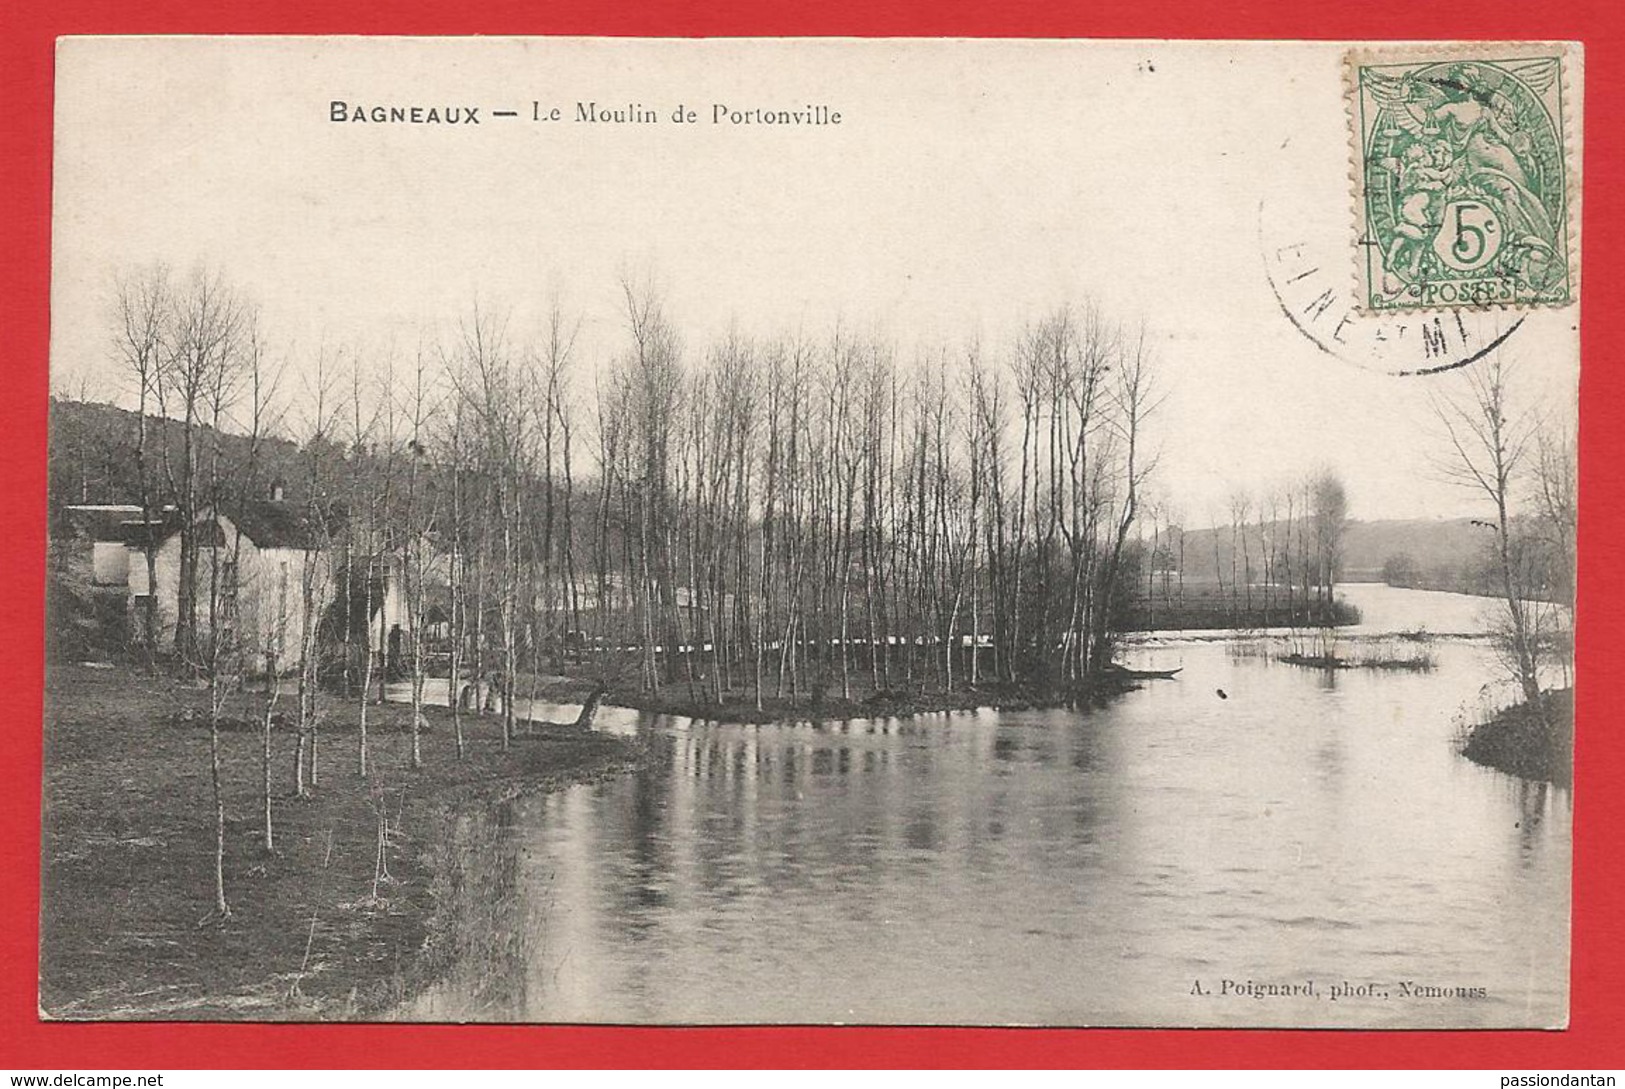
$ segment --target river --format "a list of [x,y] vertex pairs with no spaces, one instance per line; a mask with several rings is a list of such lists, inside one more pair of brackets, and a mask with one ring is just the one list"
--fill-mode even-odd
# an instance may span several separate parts
[[[640,733],[657,755],[641,773],[466,813],[456,826],[463,866],[451,973],[400,1012],[406,1019],[628,1022],[1515,1027],[1561,1025],[1567,1013],[1570,817],[1568,793],[1472,765],[1454,749],[1465,715],[1492,696],[1493,650],[1484,640],[1439,638],[1434,672],[1312,671],[1237,652],[1231,643],[1162,634],[1133,648],[1133,663],[1183,671],[1092,711],[967,712],[822,725],[717,725],[604,708],[599,727]],[[1366,613],[1353,639],[1412,629],[1478,631],[1485,602],[1460,596],[1353,584],[1339,589]],[[1260,995],[1247,981],[1299,992]]]

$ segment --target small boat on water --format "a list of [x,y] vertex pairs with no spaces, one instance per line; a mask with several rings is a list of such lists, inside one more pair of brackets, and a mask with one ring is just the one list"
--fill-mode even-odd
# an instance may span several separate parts
[[1182,671],[1182,667],[1166,670],[1146,670],[1136,669],[1120,666],[1111,666],[1108,670],[1111,674],[1132,679],[1172,679]]

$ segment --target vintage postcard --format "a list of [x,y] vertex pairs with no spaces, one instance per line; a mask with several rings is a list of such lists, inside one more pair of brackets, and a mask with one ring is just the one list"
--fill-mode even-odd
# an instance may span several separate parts
[[46,705],[39,1006],[41,1018],[1377,1028],[1561,1028],[1568,1020],[1583,51],[1574,43],[232,38],[62,38],[55,115]]

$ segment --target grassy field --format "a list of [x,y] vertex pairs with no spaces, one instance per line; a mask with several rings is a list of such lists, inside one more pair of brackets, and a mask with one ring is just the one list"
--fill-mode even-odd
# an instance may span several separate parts
[[[459,807],[622,772],[639,757],[631,742],[568,727],[542,727],[503,753],[498,722],[465,716],[468,758],[456,760],[448,712],[427,708],[426,768],[411,769],[407,707],[369,708],[370,778],[356,775],[356,705],[323,697],[328,719],[321,739],[319,784],[307,799],[293,796],[293,730],[276,730],[272,767],[276,850],[267,855],[262,844],[262,736],[248,700],[228,710],[237,726],[221,734],[227,817],[226,886],[232,915],[223,921],[212,918],[214,829],[205,690],[128,669],[66,664],[49,670],[46,688],[40,1007],[46,1017],[68,1019],[299,1019],[365,1017],[383,1013],[436,973],[437,875],[447,871],[450,829]],[[389,819],[388,876],[379,878],[379,813]]]

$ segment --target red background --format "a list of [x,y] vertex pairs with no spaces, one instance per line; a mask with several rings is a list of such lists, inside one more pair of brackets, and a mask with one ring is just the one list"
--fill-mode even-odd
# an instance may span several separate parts
[[[913,0],[715,0],[703,11],[628,2],[600,10],[580,0],[537,5],[518,0],[438,5],[421,0],[368,0],[360,4],[85,0],[36,5],[8,0],[0,17],[0,199],[6,244],[0,254],[0,347],[7,377],[0,412],[0,476],[11,516],[0,545],[6,599],[0,609],[0,691],[7,692],[0,773],[0,1068],[55,1068],[694,1066],[1142,1066],[1623,1068],[1625,939],[1620,920],[1625,858],[1614,840],[1625,806],[1625,742],[1612,712],[1611,666],[1621,633],[1624,574],[1612,543],[1625,528],[1619,466],[1625,462],[1625,374],[1616,365],[1622,338],[1622,158],[1619,125],[1625,94],[1622,4],[1615,0],[1575,2],[1246,0],[1197,6],[1174,0],[1120,0],[1092,5]],[[95,1025],[39,1023],[36,1011],[45,481],[53,52],[58,34],[247,33],[968,36],[1395,39],[1439,38],[1580,39],[1586,46],[1584,265],[1578,722],[1575,802],[1572,1021],[1567,1032],[1383,1033],[1342,1032],[885,1029],[869,1028],[677,1029],[333,1025]]]

